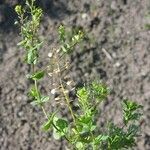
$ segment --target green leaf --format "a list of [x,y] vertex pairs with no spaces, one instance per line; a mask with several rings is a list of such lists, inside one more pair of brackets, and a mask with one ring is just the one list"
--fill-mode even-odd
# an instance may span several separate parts
[[78,119],[79,121],[80,122],[86,124],[91,123],[92,119],[92,116],[82,116]]
[[53,124],[53,120],[57,112],[53,112],[55,113],[52,113],[47,122],[46,122],[42,125],[42,129],[45,131],[48,131],[50,128],[51,130],[51,128]]
[[41,98],[41,102],[44,103],[50,100],[50,97],[48,96],[42,96]]
[[30,77],[34,80],[38,80],[44,77],[45,71],[39,71],[37,72]]
[[81,33],[80,29],[77,34],[73,35],[72,40],[72,44],[75,45],[80,42],[83,38],[83,34],[84,35],[82,31]]
[[82,149],[84,145],[83,144],[82,142],[77,142],[76,144],[76,148],[80,150]]
[[56,129],[53,130],[53,135],[54,139],[59,140],[62,136],[59,132],[58,133]]
[[60,35],[60,40],[63,42],[65,42],[65,27],[62,25],[60,25],[58,29],[59,37]]
[[94,131],[95,130],[97,126],[96,125],[92,125],[90,131]]
[[39,95],[40,97],[40,92],[36,90],[34,86],[30,89],[30,90],[28,94],[28,95],[34,100],[32,104],[35,105],[38,103],[34,101],[38,100]]
[[68,127],[68,122],[66,120],[62,119],[58,119],[56,122],[56,126],[62,131]]
[[66,43],[61,46],[61,50],[65,53],[69,54],[71,52],[72,48],[70,44]]
[[53,132],[53,137],[57,140],[59,140],[63,135],[64,137],[64,133],[62,132],[58,132],[54,127]]
[[94,140],[94,142],[97,146],[98,145],[102,142],[108,140],[109,136],[107,135],[101,135],[97,136]]
[[44,124],[42,127],[42,129],[46,131],[50,129],[52,125],[52,120],[49,120],[45,123]]
[[139,126],[133,124],[131,125],[130,125],[127,131],[128,131],[127,135],[130,136],[136,136],[138,131],[139,131]]
[[67,53],[68,50],[67,49],[65,46],[61,46],[61,50],[65,53]]
[[33,97],[35,99],[30,103],[34,106],[37,105],[41,106],[42,105],[48,101],[49,101],[50,97],[49,99],[49,96],[41,96],[40,100],[38,99],[38,95],[36,95],[36,93],[32,93],[35,94],[33,96],[35,95],[35,97]]
[[68,127],[68,122],[66,120],[62,119],[60,119],[55,116],[53,120],[55,125],[57,128],[59,130],[56,130],[56,128],[54,128],[53,133],[53,135],[55,139],[59,139],[63,136],[64,136],[67,131]]
[[127,132],[126,129],[124,132],[123,128],[120,128],[115,125],[116,124],[111,123],[109,127],[109,140],[107,142],[108,146],[109,144],[110,149],[111,149],[119,150],[123,148],[129,149],[131,147],[135,146],[135,138],[137,130],[136,126],[130,126],[128,130],[127,128]]
[[97,98],[95,99],[99,101],[100,100],[101,101],[105,99],[109,93],[109,91],[108,87],[104,84],[100,82],[95,81],[93,82],[92,83],[90,89],[91,87],[90,91],[91,89],[91,96],[92,94],[93,98]]
[[127,100],[124,100],[122,105],[123,107],[123,111],[124,115],[123,113],[123,119],[126,126],[128,122],[132,120],[138,120],[142,114],[140,113],[135,112],[139,109],[143,108],[143,106],[142,105],[138,105],[137,103]]
[[23,40],[16,45],[18,46],[24,46],[26,44],[26,40]]
[[34,49],[39,50],[41,47],[43,43],[44,42],[39,42],[41,43],[37,43],[35,47],[34,48]]
[[[43,42],[39,43],[35,43],[37,44],[34,46],[32,46],[27,40],[26,47],[25,47],[27,51],[26,58],[26,60],[28,64],[36,64],[38,59],[38,49],[41,47],[42,43]],[[31,38],[30,36],[29,40]]]
[[89,94],[88,90],[84,87],[79,89],[78,88],[77,93],[78,99],[81,104],[82,105],[86,105],[86,103],[88,103],[89,98]]
[[139,105],[135,102],[125,99],[123,102],[123,108],[126,110],[134,111],[140,108],[144,108],[143,107],[142,105]]
[[32,64],[34,60],[34,55],[32,50],[29,50],[27,54],[27,62],[28,64]]
[[35,87],[32,87],[29,92],[29,96],[33,97],[31,98],[35,98],[39,95],[38,94],[36,90]]
[[23,14],[22,13],[22,9],[21,5],[17,5],[15,8],[16,13],[19,15]]

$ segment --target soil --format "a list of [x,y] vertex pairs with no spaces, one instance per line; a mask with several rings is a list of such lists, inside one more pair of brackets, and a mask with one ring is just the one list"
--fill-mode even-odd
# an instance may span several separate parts
[[[121,121],[121,101],[125,98],[133,99],[144,106],[143,113],[144,114],[140,124],[141,128],[141,136],[138,138],[135,150],[150,150],[150,30],[145,27],[146,24],[150,23],[150,17],[148,17],[150,10],[150,0],[138,0],[134,1],[128,0],[75,0],[44,0],[37,3],[44,9],[44,15],[40,31],[40,35],[44,39],[45,44],[40,53],[41,62],[39,68],[47,64],[49,60],[47,56],[49,51],[58,43],[57,27],[62,23],[69,27],[79,27],[84,29],[88,37],[83,44],[76,49],[70,57],[71,70],[68,73],[77,84],[77,86],[81,86],[85,82],[95,79],[100,79],[108,84],[112,92],[108,98],[100,107],[102,113],[98,119],[98,122],[101,126],[106,120],[110,119],[119,124]],[[18,48],[16,45],[19,40],[19,33],[17,28],[13,25],[16,18],[16,14],[13,10],[15,5],[18,3],[24,3],[21,1],[14,0],[12,1],[0,1],[0,104],[0,150],[66,150],[66,145],[63,140],[57,141],[53,140],[51,132],[47,133],[43,132],[40,128],[44,119],[41,110],[30,105],[29,99],[27,95],[29,84],[25,76],[29,71],[29,67],[23,63],[23,50]],[[46,93],[50,94],[51,86],[46,79],[42,81],[40,88]]]

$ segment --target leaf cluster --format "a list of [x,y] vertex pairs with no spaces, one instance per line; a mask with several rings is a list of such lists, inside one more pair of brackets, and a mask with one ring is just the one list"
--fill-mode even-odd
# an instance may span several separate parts
[[[69,122],[65,120],[60,118],[58,119],[56,119],[57,117],[55,113],[55,117],[50,118],[45,124],[44,122],[43,128],[47,130],[51,129],[52,126],[54,129],[54,137],[58,137],[56,139],[66,136],[70,143],[74,145],[77,149],[80,148],[84,149],[90,145],[91,146],[95,144],[93,143],[98,143],[98,139],[103,141],[106,138],[105,135],[100,135],[102,136],[95,137],[94,132],[95,132],[97,127],[96,124],[95,120],[95,116],[97,113],[97,104],[103,100],[104,100],[109,92],[109,89],[104,84],[96,82],[91,83],[93,84],[88,85],[88,87],[84,87],[77,90],[78,104],[79,109],[80,107],[80,112],[78,113],[76,113],[74,111],[75,121],[70,123]],[[52,125],[53,124],[57,127],[53,127]],[[57,120],[59,120],[59,124],[58,125]],[[96,103],[95,104],[95,105],[92,104]],[[50,115],[53,116],[53,115],[54,114]]]
[[109,124],[108,129],[108,133],[109,139],[108,137],[107,145],[109,150],[119,150],[124,148],[125,149],[131,148],[136,145],[135,143],[135,139],[138,135],[139,130],[139,126],[136,121],[138,121],[140,119],[141,113],[139,113],[139,110],[143,108],[143,106],[139,105],[136,103],[130,100],[126,100],[128,99],[124,100],[122,104],[123,112],[123,122],[124,126],[123,127],[119,127],[116,125],[112,123]]
[[20,46],[24,48],[26,52],[25,59],[26,63],[30,64],[32,67],[32,73],[28,74],[26,77],[34,82],[34,84],[31,88],[29,92],[29,96],[31,97],[33,101],[32,102],[33,105],[43,106],[43,104],[49,100],[49,97],[41,94],[37,86],[37,81],[38,81],[44,77],[45,73],[45,71],[35,71],[35,65],[38,61],[38,52],[42,45],[42,43],[39,38],[38,31],[40,25],[40,21],[42,16],[42,10],[34,5],[35,1],[36,0],[26,0],[25,7],[20,6],[22,5],[17,5],[15,8],[16,13],[18,14],[18,18],[19,20],[15,23],[18,24],[21,26],[21,32],[22,40],[17,44]]
[[37,87],[37,85],[36,85],[38,80],[42,79],[44,77],[45,71],[38,71],[32,74],[33,75],[28,74],[27,77],[28,78],[34,81],[35,83],[35,85],[31,88],[29,92],[29,96],[33,99],[32,100],[31,104],[33,105],[36,105],[43,106],[43,104],[47,102],[47,100],[48,102],[50,98],[49,96],[45,96],[41,94]]
[[21,32],[22,38],[21,42],[18,43],[18,45],[23,47],[26,51],[25,61],[29,64],[36,64],[38,59],[38,51],[41,47],[42,43],[39,38],[38,34],[38,30],[40,25],[40,21],[42,16],[42,9],[39,8],[34,5],[35,0],[26,0],[26,7],[22,7],[21,5],[17,5],[15,9],[15,10],[18,15],[19,21],[18,21],[15,23],[21,25]]
[[125,125],[127,125],[129,122],[130,121],[138,120],[142,114],[136,111],[139,109],[143,108],[143,106],[142,105],[138,105],[137,103],[127,100],[124,100],[122,105],[123,107],[123,114],[124,112],[123,116],[124,116],[123,120]]
[[[81,88],[77,90],[78,104],[80,110],[79,114],[74,112],[75,118],[76,119],[75,123],[59,118],[59,125],[56,121],[55,117],[51,118],[55,123],[56,128],[60,129],[58,130],[54,129],[54,137],[57,139],[66,136],[69,141],[74,147],[76,149],[81,149],[86,150],[84,149],[103,150],[113,150],[128,149],[130,146],[131,148],[135,146],[135,140],[138,135],[139,131],[139,127],[138,124],[136,124],[135,120],[139,120],[139,112],[137,116],[137,111],[143,107],[132,101],[126,100],[124,100],[122,105],[123,109],[123,126],[121,127],[118,126],[113,123],[109,123],[108,127],[106,124],[105,129],[103,129],[99,130],[99,128],[96,124],[95,119],[98,109],[97,107],[100,101],[101,102],[106,98],[109,92],[109,90],[106,85],[99,82],[99,83],[94,81],[94,82],[86,87]],[[52,125],[53,121],[48,120],[44,127],[48,131]],[[49,128],[46,128],[48,124]]]
[[71,53],[74,47],[83,40],[84,35],[82,31],[80,30],[79,30],[68,38],[68,37],[65,27],[62,25],[60,25],[58,29],[59,37],[61,44],[61,50],[65,53]]

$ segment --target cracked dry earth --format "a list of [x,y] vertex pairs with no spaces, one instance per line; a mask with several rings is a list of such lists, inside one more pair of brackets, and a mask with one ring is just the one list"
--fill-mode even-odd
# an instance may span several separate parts
[[[150,12],[150,0],[87,0],[77,1],[69,0],[45,0],[39,3],[44,10],[44,16],[39,34],[45,39],[45,44],[40,55],[42,60],[45,60],[40,66],[46,65],[48,61],[47,55],[50,50],[57,42],[58,37],[56,31],[58,25],[62,23],[69,27],[73,26],[83,28],[86,32],[89,38],[84,42],[82,46],[77,48],[70,57],[71,69],[69,73],[78,86],[82,85],[83,83],[96,78],[105,81],[110,87],[112,91],[111,94],[106,101],[100,107],[102,113],[98,119],[98,122],[101,126],[106,120],[110,119],[119,124],[121,120],[120,105],[121,100],[127,97],[136,101],[144,106],[144,115],[141,122],[141,136],[138,138],[135,150],[150,150],[150,30],[145,27],[146,24],[150,24],[150,17],[147,16]],[[52,137],[52,133],[45,133],[40,130],[41,125],[44,120],[43,115],[40,109],[32,107],[29,102],[27,95],[27,91],[29,84],[25,76],[29,72],[29,67],[23,64],[23,51],[19,49],[16,45],[19,40],[18,31],[13,25],[16,15],[13,10],[15,3],[22,1],[8,1],[0,2],[0,150],[66,150],[66,144],[63,140],[55,141]],[[46,93],[50,94],[51,87],[48,83],[48,78],[42,81],[40,88]],[[50,105],[48,108],[51,109]]]

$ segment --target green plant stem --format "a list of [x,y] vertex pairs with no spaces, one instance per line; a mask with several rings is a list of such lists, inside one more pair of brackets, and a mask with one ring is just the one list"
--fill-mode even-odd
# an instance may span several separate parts
[[[47,114],[43,106],[41,106],[43,112],[47,120],[49,119]],[[60,131],[54,123],[52,123],[53,127],[58,131],[60,132]],[[65,139],[71,143],[71,141],[66,137],[68,136],[64,135]]]
[[[52,123],[53,127],[58,131],[60,132],[60,131],[54,123]],[[70,143],[72,143],[66,135],[64,135],[64,138]],[[65,133],[64,132],[64,134],[65,134]]]
[[47,114],[43,106],[41,106],[43,112],[47,120],[49,119]]
[[[38,94],[38,99],[40,101],[40,95],[38,91],[38,85],[37,85],[37,80],[34,80],[34,86],[35,86],[36,92]],[[47,113],[43,106],[41,105],[41,108],[45,116],[48,121],[49,118]],[[69,141],[70,143],[73,143],[68,138],[66,135],[64,135],[64,137],[67,141]],[[34,64],[32,66],[33,75],[35,73],[35,65]],[[55,126],[55,124],[53,123],[52,124],[54,128],[55,128],[57,131],[61,131]],[[66,134],[64,133],[64,134]]]
[[[47,114],[43,106],[41,106],[43,112],[47,120],[49,119]],[[58,131],[60,132],[60,131],[54,123],[52,123],[53,127]],[[68,136],[64,135],[65,139],[71,143],[71,141],[66,137]],[[65,133],[64,132],[64,134],[65,134]]]
[[73,111],[70,104],[68,96],[65,92],[65,91],[61,78],[60,79],[60,85],[64,96],[68,107],[70,111],[71,115],[73,119],[74,124],[76,121]]

